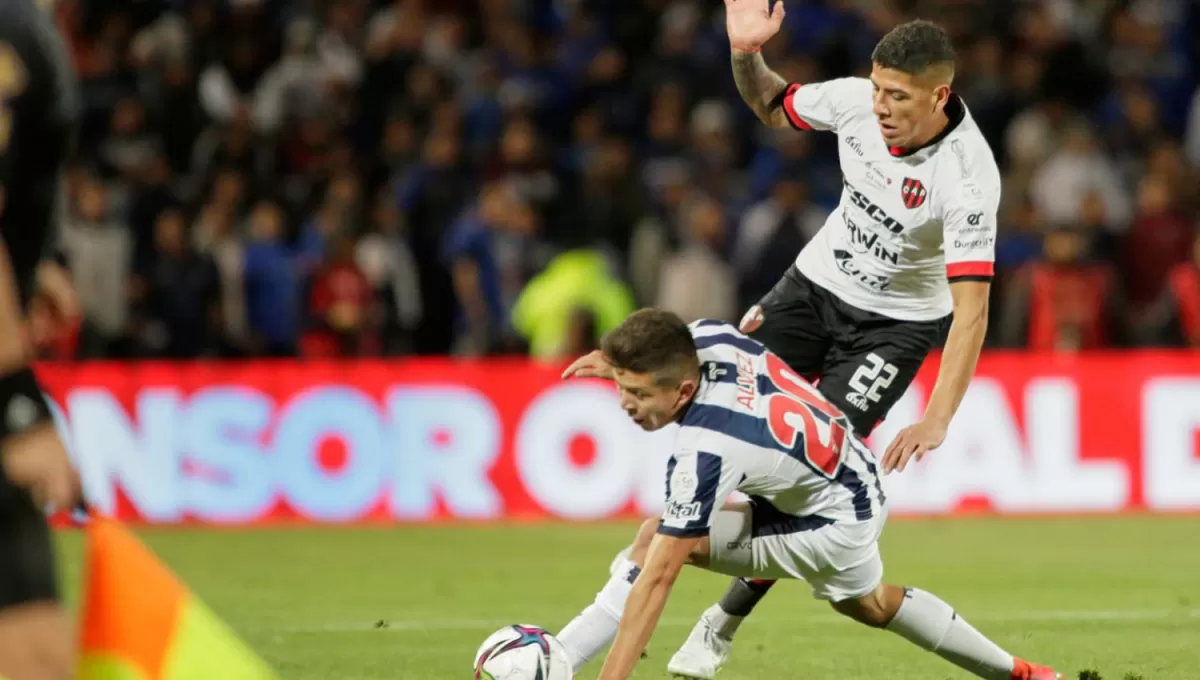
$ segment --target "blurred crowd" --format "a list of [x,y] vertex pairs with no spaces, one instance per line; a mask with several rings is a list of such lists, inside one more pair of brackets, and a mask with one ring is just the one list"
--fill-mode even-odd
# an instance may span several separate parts
[[[300,356],[528,353],[549,359],[584,351],[637,305],[659,305],[687,316],[735,320],[774,284],[838,200],[841,184],[833,136],[764,128],[740,101],[730,75],[721,3],[714,0],[61,0],[57,11],[81,79],[84,107],[78,153],[67,175],[61,249],[81,295],[86,320],[78,332],[45,352],[48,358]],[[1005,176],[989,345],[1068,351],[1107,347],[1200,345],[1200,5],[1186,0],[790,0],[784,32],[765,48],[767,62],[793,83],[868,72],[873,44],[893,25],[918,16],[939,21],[952,33],[960,60],[955,85],[989,139]]]

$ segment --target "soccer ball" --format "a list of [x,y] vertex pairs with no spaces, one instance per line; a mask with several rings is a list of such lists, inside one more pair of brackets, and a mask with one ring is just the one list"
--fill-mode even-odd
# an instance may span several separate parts
[[500,629],[486,639],[475,654],[473,680],[572,680],[573,674],[566,650],[560,641],[541,627],[517,624]]

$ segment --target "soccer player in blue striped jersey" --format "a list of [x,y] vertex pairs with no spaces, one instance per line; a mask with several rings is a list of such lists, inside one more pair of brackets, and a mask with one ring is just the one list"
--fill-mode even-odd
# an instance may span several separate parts
[[[836,611],[872,627],[885,628],[986,680],[1057,680],[1062,677],[1049,668],[1015,658],[982,635],[939,598],[923,590],[884,584],[878,541],[888,514],[875,456],[852,431],[845,415],[765,347],[724,322],[702,320],[689,325],[670,312],[646,308],[633,314],[606,337],[600,350],[576,362],[566,371],[568,376],[609,378],[616,383],[622,407],[637,424],[651,432],[676,422],[680,427],[667,470],[667,497],[662,518],[648,520],[639,528],[631,550],[613,565],[611,577],[590,605],[559,633],[576,670],[612,643],[600,680],[623,680],[629,676],[653,632],[675,580],[684,564],[746,578],[804,579],[817,599],[828,601]],[[747,494],[748,502],[726,502],[734,490]]]

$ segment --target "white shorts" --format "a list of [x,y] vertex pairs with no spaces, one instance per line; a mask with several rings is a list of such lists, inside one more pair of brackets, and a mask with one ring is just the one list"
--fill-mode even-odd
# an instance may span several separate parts
[[886,521],[886,509],[878,516],[869,520],[854,522],[832,522],[819,517],[796,517],[784,514],[762,499],[755,498],[748,502],[724,507],[713,519],[709,535],[710,543],[709,570],[733,576],[769,579],[797,578],[806,581],[812,586],[814,598],[836,602],[862,596],[872,592],[882,581],[883,567],[877,542]]

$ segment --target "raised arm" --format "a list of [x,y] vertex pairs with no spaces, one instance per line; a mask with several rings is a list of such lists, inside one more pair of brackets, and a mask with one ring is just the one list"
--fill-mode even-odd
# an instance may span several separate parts
[[767,66],[760,51],[743,51],[733,48],[731,55],[733,75],[735,83],[741,96],[762,122],[771,127],[787,127],[789,123],[783,108],[783,98],[788,85],[786,81]]
[[783,3],[770,0],[725,0],[727,32],[732,50],[731,58],[734,80],[743,99],[763,122],[774,127],[785,127],[788,123],[782,107],[783,98],[788,82],[768,68],[761,54],[761,47],[778,32],[785,15]]

